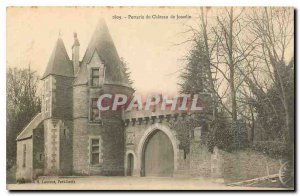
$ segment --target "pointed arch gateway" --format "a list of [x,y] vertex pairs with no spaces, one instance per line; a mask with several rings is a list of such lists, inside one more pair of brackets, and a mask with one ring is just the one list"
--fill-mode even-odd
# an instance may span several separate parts
[[154,124],[149,127],[145,132],[139,143],[139,160],[140,162],[139,167],[141,176],[153,176],[168,177],[173,176],[177,169],[178,146],[178,142],[175,136],[175,132],[174,132],[166,126],[159,124]]
[[158,129],[155,129],[148,137],[145,143],[143,148],[142,159],[142,171],[141,175],[144,176],[173,176],[174,168],[174,152],[171,141],[170,140],[166,134],[162,131]]

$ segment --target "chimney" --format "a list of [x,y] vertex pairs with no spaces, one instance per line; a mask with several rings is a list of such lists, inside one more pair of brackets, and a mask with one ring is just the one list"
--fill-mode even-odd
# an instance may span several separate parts
[[72,58],[74,71],[74,75],[76,76],[79,69],[79,49],[80,45],[79,41],[77,37],[77,33],[75,31],[74,33],[74,42],[72,48]]

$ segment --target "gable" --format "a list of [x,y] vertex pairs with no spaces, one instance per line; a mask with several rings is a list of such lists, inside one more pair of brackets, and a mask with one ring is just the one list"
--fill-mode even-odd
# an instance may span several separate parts
[[33,131],[36,128],[40,125],[43,121],[42,113],[40,113],[36,115],[27,125],[21,132],[17,137],[16,141],[24,139],[31,137],[32,137]]
[[120,59],[113,41],[107,26],[103,20],[100,20],[95,30],[87,49],[82,61],[81,69],[85,69],[84,67],[88,65],[94,58],[96,58],[94,54],[97,53],[103,63],[105,67],[105,79],[104,84],[114,84],[131,87],[130,83],[127,78],[122,67]]
[[99,55],[96,49],[95,49],[92,56],[90,58],[88,62],[86,63],[90,66],[99,66],[100,64],[104,65],[103,64],[102,60],[101,60]]

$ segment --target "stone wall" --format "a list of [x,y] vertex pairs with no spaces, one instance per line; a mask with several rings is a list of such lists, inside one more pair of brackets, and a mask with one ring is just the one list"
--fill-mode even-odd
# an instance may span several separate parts
[[218,157],[215,161],[219,163],[216,168],[220,171],[222,176],[224,179],[225,183],[229,183],[242,181],[274,174],[278,173],[280,166],[280,161],[271,158],[259,152],[249,149],[241,150],[230,153],[220,150],[218,150],[218,153],[214,152],[214,156]]
[[211,177],[211,154],[208,150],[207,146],[202,143],[200,142],[202,141],[196,141],[193,138],[190,144],[190,151],[189,155],[190,163],[190,176],[193,177]]
[[[105,91],[110,92],[108,91],[120,90],[120,87],[114,86],[115,87],[107,86],[102,88],[98,87],[89,87],[85,84],[80,86],[74,86],[74,92],[73,96],[74,100],[74,112],[73,116],[74,120],[73,143],[73,168],[74,174],[83,175],[124,175],[124,127],[121,118],[121,111],[113,111],[101,112],[100,116],[101,120],[96,122],[90,121],[90,100],[93,98],[98,98],[101,92]],[[91,151],[90,148],[90,142],[92,138],[98,138],[101,140],[100,155],[100,165],[91,165],[90,160]]]
[[[124,129],[121,121],[114,121],[112,122],[107,120],[100,123],[91,123],[86,119],[78,119],[74,121],[73,152],[74,172],[75,174],[92,175],[124,175]],[[90,138],[101,138],[100,164],[96,166],[92,166],[90,163]]]
[[177,176],[175,177],[189,177],[190,175],[190,164],[191,156],[190,156],[187,154],[185,154],[184,150],[179,150],[178,167],[177,171],[175,175]]
[[125,150],[126,150],[123,156],[127,156],[124,161],[125,169],[127,169],[127,158],[129,153],[133,154],[134,160],[134,167],[133,176],[141,176],[142,156],[143,150],[145,142],[147,138],[152,132],[156,130],[160,130],[164,132],[169,138],[173,146],[174,154],[174,176],[181,175],[180,171],[180,163],[184,161],[180,160],[183,159],[183,153],[179,149],[179,142],[176,136],[176,132],[170,128],[170,124],[167,122],[156,123],[152,123],[151,121],[147,122],[143,121],[140,125],[138,122],[135,124],[130,123],[126,128],[126,141],[125,146],[126,144]]
[[72,84],[73,82],[73,78],[66,77],[62,76],[55,76],[53,77],[52,88],[52,117],[62,119],[72,119],[73,115],[73,88]]
[[47,175],[57,175],[59,174],[60,162],[60,132],[62,121],[57,119],[47,119],[45,120],[44,121],[44,156],[44,174]]
[[77,175],[83,174],[87,174],[89,173],[88,166],[88,153],[89,155],[88,148],[88,119],[86,118],[77,118],[79,119],[74,119],[73,140],[73,170],[74,174],[79,174]]
[[79,118],[88,118],[89,114],[89,107],[88,109],[89,104],[88,93],[88,89],[86,85],[81,85],[79,86],[74,86],[73,89],[73,102],[74,100],[73,109],[73,117],[74,121]]
[[[105,120],[103,122],[102,132],[101,135],[103,143],[103,160],[102,175],[124,175],[124,145],[125,147],[124,140],[124,127],[122,121]],[[98,132],[98,130],[94,130],[94,131]],[[93,131],[92,129],[89,130]]]
[[33,130],[33,171],[33,178],[35,178],[39,175],[41,175],[43,174],[44,166],[44,128],[42,123],[40,126]]
[[88,143],[87,145],[88,137],[88,125],[89,109],[88,90],[87,85],[82,85],[78,86],[74,86],[73,89],[73,102],[74,100],[73,109],[73,121],[74,125],[73,132],[73,173],[81,175],[82,174],[87,174],[89,173],[88,166]]
[[73,141],[72,143],[73,137],[73,122],[69,120],[64,120],[66,121],[62,121],[62,123],[59,129],[60,139],[60,157],[59,162],[60,160],[60,167],[59,165],[60,172],[59,170],[60,175],[70,175],[72,174],[73,164],[73,147],[72,149]]
[[[159,130],[164,129],[169,131],[169,138],[174,145],[173,148],[175,156],[174,157],[174,172],[173,176],[180,177],[211,177],[211,154],[201,138],[201,133],[195,132],[194,129],[195,125],[187,127],[182,123],[188,118],[183,114],[175,114],[154,116],[155,112],[148,118],[142,114],[141,117],[128,114],[125,117],[131,117],[129,120],[125,118],[126,128],[126,151],[125,168],[127,171],[127,160],[128,154],[132,154],[134,157],[134,167],[133,176],[140,176],[142,157],[143,155],[141,151],[145,144],[143,143],[147,135],[147,131],[152,128],[152,130],[158,129]],[[179,123],[182,126],[178,126]]]
[[[16,164],[17,168],[16,179],[24,178],[25,179],[31,180],[33,176],[32,177],[33,171],[33,153],[32,155],[33,149],[33,142],[32,138],[28,138],[30,139],[21,140],[17,142],[17,157]],[[23,155],[24,145],[26,145],[26,155],[25,164],[23,164]]]

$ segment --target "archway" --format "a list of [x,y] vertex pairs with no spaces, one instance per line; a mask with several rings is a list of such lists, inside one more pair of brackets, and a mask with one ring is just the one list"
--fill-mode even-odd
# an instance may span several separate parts
[[158,129],[156,129],[148,136],[145,142],[143,147],[142,158],[142,162],[141,175],[144,176],[173,176],[174,170],[174,151],[172,143],[169,137],[162,131]]
[[133,175],[134,165],[134,158],[132,153],[129,153],[127,156],[127,171],[126,175],[128,176],[132,176]]

